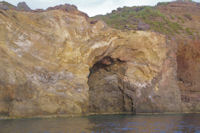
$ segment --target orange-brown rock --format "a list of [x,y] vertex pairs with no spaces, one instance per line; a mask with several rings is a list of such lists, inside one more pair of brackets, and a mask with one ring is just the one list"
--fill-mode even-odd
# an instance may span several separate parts
[[181,92],[182,110],[185,112],[199,112],[200,110],[200,90],[199,86],[200,86],[199,80],[200,70],[200,59],[199,61],[200,55],[200,42],[199,38],[200,38],[199,34],[200,28],[200,13],[199,15],[200,9],[200,5],[199,3],[191,2],[171,2],[173,3],[169,3],[166,5],[159,6],[156,8],[166,15],[172,20],[173,16],[175,16],[173,21],[175,21],[179,23],[182,23],[183,29],[185,29],[186,33],[182,32],[173,37],[177,38],[176,39],[176,45],[178,46],[177,55],[177,76],[179,88]]
[[182,44],[184,43],[182,42],[179,42],[179,47],[177,55],[178,69],[178,81],[181,92],[181,97],[183,104],[183,110],[185,110],[189,112],[195,112],[200,111],[200,90],[199,88],[200,84],[199,80],[200,70],[200,42],[198,41],[189,41],[188,42],[184,42],[186,44]]

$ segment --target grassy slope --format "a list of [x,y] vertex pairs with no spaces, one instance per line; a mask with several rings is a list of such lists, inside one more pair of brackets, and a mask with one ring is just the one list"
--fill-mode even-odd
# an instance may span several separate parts
[[[185,6],[191,9],[190,4],[196,8],[195,3],[192,2],[188,3],[170,3],[164,2],[166,3],[160,3],[155,7],[146,6],[140,7],[129,7],[119,8],[115,11],[106,15],[101,15],[93,17],[96,19],[101,19],[107,23],[110,26],[117,29],[124,30],[128,29],[129,30],[138,30],[138,28],[141,23],[149,26],[150,27],[145,29],[161,33],[166,35],[170,37],[177,35],[178,36],[186,36],[194,38],[195,37],[199,37],[199,33],[198,30],[192,27],[191,26],[189,21],[193,21],[192,13],[189,12],[185,9],[182,12],[178,11],[179,7],[174,7],[178,5],[182,6],[179,8],[186,8],[183,6],[187,5]],[[178,15],[177,12],[181,12]],[[169,10],[172,12],[167,12]]]

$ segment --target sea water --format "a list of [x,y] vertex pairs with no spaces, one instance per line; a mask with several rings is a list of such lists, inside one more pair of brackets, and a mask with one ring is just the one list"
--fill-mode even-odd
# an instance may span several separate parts
[[33,119],[27,119],[5,120],[0,120],[0,133],[200,133],[200,114],[174,114],[172,115],[99,115],[84,117],[63,118]]

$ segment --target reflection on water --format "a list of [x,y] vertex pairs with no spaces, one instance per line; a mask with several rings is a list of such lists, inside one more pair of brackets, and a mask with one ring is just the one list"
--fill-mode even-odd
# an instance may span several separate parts
[[200,114],[188,114],[186,115],[141,115],[137,116],[129,115],[115,115],[93,116],[86,117],[66,118],[44,119],[34,119],[12,120],[0,120],[0,133],[200,133]]

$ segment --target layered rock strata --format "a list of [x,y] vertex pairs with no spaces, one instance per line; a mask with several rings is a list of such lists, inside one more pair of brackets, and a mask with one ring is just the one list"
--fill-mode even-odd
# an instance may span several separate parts
[[11,10],[0,10],[0,114],[12,117],[23,117],[49,115],[60,115],[64,114],[69,115],[75,114],[131,112],[136,113],[147,112],[151,113],[162,112],[180,112],[182,108],[181,101],[181,94],[176,77],[177,68],[176,57],[176,47],[162,35],[154,32],[134,31],[130,31],[124,32],[107,27],[103,22],[99,21],[91,22],[85,14],[72,7],[73,10],[67,10],[64,7],[60,8],[51,8],[46,11],[30,12]]

